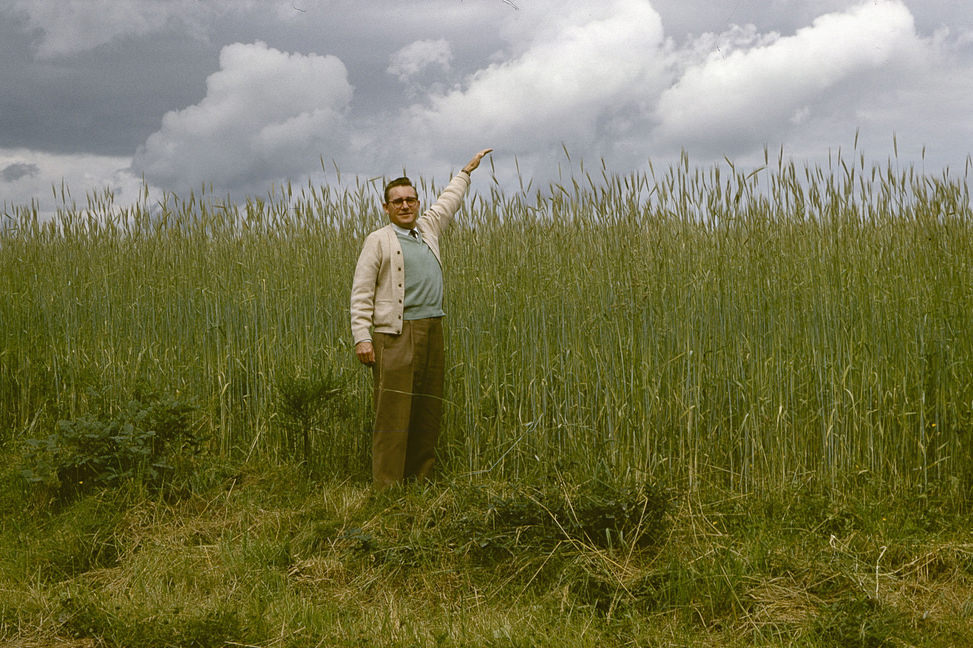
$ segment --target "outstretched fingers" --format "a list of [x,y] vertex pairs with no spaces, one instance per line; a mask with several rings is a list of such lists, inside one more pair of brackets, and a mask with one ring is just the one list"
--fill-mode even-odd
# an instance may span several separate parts
[[465,172],[470,173],[478,167],[482,159],[494,150],[491,148],[486,148],[477,153],[464,168]]

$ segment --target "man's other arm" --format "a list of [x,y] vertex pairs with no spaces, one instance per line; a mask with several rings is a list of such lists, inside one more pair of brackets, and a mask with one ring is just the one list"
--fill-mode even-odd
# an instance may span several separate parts
[[377,237],[369,236],[365,241],[356,266],[352,285],[350,311],[352,336],[355,344],[355,352],[362,364],[369,365],[374,364],[374,352],[371,339],[371,329],[373,320],[377,279],[381,262]]

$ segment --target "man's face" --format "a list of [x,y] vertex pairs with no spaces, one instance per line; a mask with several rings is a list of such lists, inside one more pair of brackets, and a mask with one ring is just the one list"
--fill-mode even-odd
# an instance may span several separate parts
[[419,201],[414,187],[408,186],[396,186],[389,190],[389,200],[383,206],[392,223],[407,229],[413,229],[419,212]]

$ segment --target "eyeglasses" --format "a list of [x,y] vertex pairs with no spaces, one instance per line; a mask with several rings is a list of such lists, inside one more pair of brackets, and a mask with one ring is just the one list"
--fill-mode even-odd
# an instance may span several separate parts
[[418,197],[407,197],[405,198],[400,198],[394,199],[389,201],[389,204],[396,208],[400,208],[404,205],[407,205],[411,207],[418,204]]

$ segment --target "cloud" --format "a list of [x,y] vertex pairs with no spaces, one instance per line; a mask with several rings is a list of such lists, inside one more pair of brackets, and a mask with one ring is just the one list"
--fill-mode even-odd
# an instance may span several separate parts
[[443,70],[449,70],[452,53],[450,45],[444,38],[439,40],[422,40],[414,42],[400,49],[390,57],[390,63],[387,71],[404,82],[432,65]]
[[39,32],[38,58],[50,58],[71,55],[91,49],[120,37],[135,37],[161,30],[173,21],[194,32],[203,32],[203,25],[229,10],[234,10],[250,3],[243,0],[210,0],[206,3],[195,0],[155,0],[148,2],[141,0],[59,0],[55,2],[38,2],[34,0],[11,0],[11,8],[27,17],[28,25]]
[[922,48],[916,35],[912,16],[904,4],[897,0],[876,0],[852,8],[845,12],[821,15],[808,27],[800,29],[792,36],[765,38],[748,48],[738,39],[730,52],[712,51],[702,63],[688,67],[676,83],[662,94],[656,110],[658,125],[655,135],[658,140],[671,146],[694,145],[712,152],[727,153],[746,147],[758,147],[783,135],[790,128],[807,122],[812,116],[814,104],[853,105],[859,96],[855,81],[868,79],[899,63],[903,63]]
[[6,182],[13,182],[25,178],[36,177],[40,172],[38,165],[33,163],[16,162],[5,166],[0,172],[0,176]]
[[[616,0],[612,2],[571,5],[549,2],[521,5],[524,11],[512,12],[514,24],[505,33],[525,37],[512,45],[519,53],[492,64],[470,75],[461,86],[433,95],[407,109],[400,130],[419,140],[448,141],[456,148],[474,150],[484,142],[512,153],[559,142],[592,142],[601,126],[621,110],[637,110],[639,101],[652,94],[660,83],[663,62],[659,54],[663,39],[661,19],[646,0]],[[526,24],[539,25],[529,41],[524,28]]]
[[241,191],[264,191],[268,183],[305,172],[347,145],[345,114],[353,94],[344,64],[334,56],[286,53],[257,42],[252,44],[235,44],[224,47],[220,56],[220,70],[207,78],[207,94],[198,104],[165,114],[160,130],[150,136],[135,154],[133,167],[153,184],[174,190],[185,190],[206,183]]
[[[60,203],[61,186],[65,187],[69,206],[72,201],[84,206],[87,192],[110,192],[118,205],[128,205],[137,201],[143,187],[141,180],[126,170],[131,161],[124,157],[77,154],[58,154],[42,153],[19,148],[15,149],[0,148],[0,174],[3,180],[2,204],[6,207],[25,206],[35,202],[43,214],[51,214]],[[58,198],[54,200],[52,188],[57,192]]]
[[[894,134],[917,155],[923,143],[955,160],[973,136],[973,38],[968,18],[949,11],[946,0],[929,3],[894,0],[752,1],[712,11],[704,0],[533,0],[514,3],[437,0],[414,7],[386,0],[261,0],[7,0],[0,9],[8,88],[0,103],[0,130],[8,136],[5,145],[66,152],[99,150],[107,156],[39,157],[23,148],[0,159],[3,201],[35,192],[43,198],[63,176],[82,195],[86,187],[136,187],[143,173],[150,186],[182,192],[213,182],[223,192],[262,194],[279,179],[301,180],[320,173],[319,157],[339,165],[345,178],[395,172],[438,174],[457,168],[481,147],[493,146],[497,177],[507,182],[517,168],[538,187],[561,171],[563,143],[573,158],[627,170],[674,160],[684,147],[698,165],[720,160],[725,153],[736,161],[758,158],[764,146],[781,144],[803,159],[848,143],[860,128],[867,152],[885,156]],[[205,87],[189,71],[211,71]],[[218,68],[209,62],[222,44],[236,42],[223,48]],[[120,152],[135,151],[134,160],[112,157]],[[330,56],[315,55],[323,42]]]

